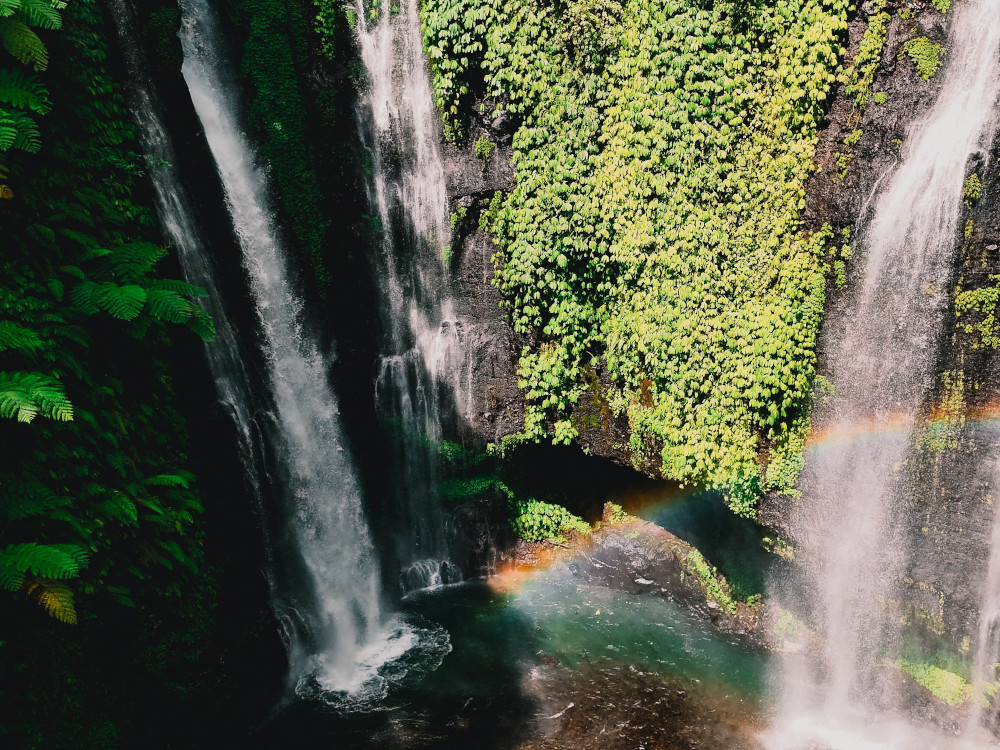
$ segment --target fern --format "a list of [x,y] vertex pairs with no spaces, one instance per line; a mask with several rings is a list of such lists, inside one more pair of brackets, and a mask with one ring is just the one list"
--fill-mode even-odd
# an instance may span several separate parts
[[41,138],[37,125],[31,117],[22,111],[8,109],[0,106],[0,150],[15,148],[31,153],[35,153],[41,148]]
[[150,281],[143,285],[149,290],[158,290],[174,292],[181,295],[198,298],[208,296],[207,292],[204,288],[184,281],[171,279],[159,279]]
[[28,109],[42,115],[46,114],[51,110],[52,104],[48,97],[48,92],[37,77],[14,69],[0,69],[0,102],[22,109]]
[[39,414],[60,421],[70,421],[73,417],[72,405],[66,395],[62,384],[56,379],[37,372],[0,372],[0,417],[16,419],[20,422],[30,422]]
[[21,13],[23,17],[30,25],[45,29],[57,30],[62,28],[61,15],[50,0],[21,0]]
[[215,340],[215,330],[214,323],[209,314],[199,307],[193,305],[193,311],[192,316],[188,323],[189,328],[204,341],[211,342]]
[[0,321],[0,351],[13,350],[23,353],[33,353],[42,347],[42,341],[36,332],[11,321]]
[[134,242],[117,247],[106,256],[114,275],[123,281],[133,283],[137,282],[150,272],[157,263],[167,254],[166,250],[151,243],[145,242]]
[[188,472],[181,471],[174,474],[162,474],[150,476],[142,480],[141,484],[147,486],[178,487],[184,489],[189,489],[193,476]]
[[30,542],[10,545],[0,551],[0,569],[8,568],[22,574],[30,574],[46,578],[65,579],[77,577],[80,571],[88,563],[88,554],[85,548],[69,544],[41,544]]
[[24,22],[14,17],[0,18],[0,44],[11,54],[22,63],[32,65],[36,71],[41,71],[46,69],[48,65],[48,52],[43,42],[33,30]]
[[175,292],[164,290],[148,290],[147,295],[148,312],[154,318],[172,323],[185,323],[189,321],[195,308],[191,302]]
[[17,520],[49,513],[55,509],[69,506],[72,502],[71,498],[57,495],[48,488],[37,482],[8,482],[0,493],[0,519],[7,520]]
[[21,0],[0,0],[0,17],[8,17],[19,11],[21,4]]
[[138,511],[136,505],[133,500],[124,493],[119,491],[115,491],[105,500],[101,503],[100,508],[103,514],[112,519],[131,526],[137,525],[138,517]]
[[43,579],[32,579],[24,589],[28,596],[37,599],[39,604],[52,616],[56,619],[67,624],[76,624],[78,619],[74,604],[74,595],[68,585],[59,581]]
[[135,319],[142,311],[147,298],[147,292],[142,287],[132,284],[121,286],[112,282],[101,283],[97,298],[97,303],[100,308],[114,317],[126,321]]

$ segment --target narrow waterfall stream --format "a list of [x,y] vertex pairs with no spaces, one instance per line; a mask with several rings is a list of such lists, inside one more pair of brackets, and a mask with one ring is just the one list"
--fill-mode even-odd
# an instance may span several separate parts
[[879,195],[871,218],[861,218],[861,262],[864,266],[855,292],[825,320],[829,373],[836,392],[828,404],[818,407],[813,422],[829,439],[808,457],[800,485],[804,497],[793,521],[797,564],[804,574],[794,593],[778,585],[777,596],[804,594],[825,653],[820,664],[789,657],[783,665],[781,707],[769,743],[774,748],[949,747],[949,741],[898,721],[903,702],[880,674],[898,652],[898,619],[891,612],[910,552],[904,532],[909,484],[906,461],[913,444],[915,423],[933,384],[935,358],[953,258],[959,246],[962,193],[970,159],[987,154],[997,129],[1000,77],[1000,6],[993,0],[970,0],[956,4],[940,94],[928,112],[912,125],[904,141],[902,161]]
[[[183,74],[218,170],[255,303],[273,403],[277,445],[273,446],[287,488],[271,488],[285,497],[291,509],[292,554],[302,559],[272,562],[285,570],[282,579],[290,579],[288,568],[299,568],[306,579],[301,591],[287,584],[272,586],[276,609],[284,624],[289,642],[291,677],[296,693],[318,697],[338,705],[362,705],[385,694],[388,679],[379,672],[403,654],[417,651],[421,665],[433,668],[449,649],[447,634],[436,628],[413,627],[382,612],[378,558],[367,526],[359,484],[340,422],[336,397],[329,383],[326,360],[303,323],[302,303],[288,279],[287,257],[264,196],[268,193],[267,180],[238,125],[236,84],[217,48],[219,34],[208,1],[182,2]],[[243,363],[238,338],[228,320],[215,284],[211,260],[192,223],[192,214],[172,161],[173,153],[135,41],[131,8],[119,0],[115,8],[128,63],[138,78],[136,114],[153,171],[158,210],[177,248],[188,280],[206,287],[208,308],[216,322],[218,337],[206,350],[220,398],[229,409],[245,443],[243,448],[251,481],[262,469],[252,443],[254,413],[260,407]],[[408,670],[397,666],[392,673],[397,678]]]
[[381,222],[374,268],[382,295],[383,332],[376,396],[380,414],[390,435],[390,455],[395,475],[392,482],[396,529],[404,530],[397,540],[397,555],[402,566],[401,585],[405,591],[461,580],[461,570],[450,561],[436,479],[439,444],[445,427],[452,426],[471,395],[467,354],[463,346],[463,324],[449,295],[447,269],[450,233],[444,173],[439,146],[438,116],[435,110],[421,40],[417,0],[404,0],[396,10],[356,0],[357,34],[368,81],[357,110],[358,130],[373,162],[368,200]]

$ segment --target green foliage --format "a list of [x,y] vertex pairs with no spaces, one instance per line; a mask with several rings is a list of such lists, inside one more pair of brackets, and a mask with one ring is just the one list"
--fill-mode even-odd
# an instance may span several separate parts
[[605,504],[605,519],[607,523],[614,524],[619,524],[627,522],[630,518],[629,514],[619,505],[615,503],[609,502]]
[[[23,184],[5,211],[4,253],[0,263],[0,418],[0,573],[4,588],[30,598],[62,622],[76,622],[79,603],[74,601],[75,578],[87,593],[113,589],[126,600],[131,587],[155,580],[159,597],[178,592],[181,578],[170,570],[197,568],[200,543],[192,525],[202,507],[184,467],[184,429],[175,407],[163,355],[169,343],[164,323],[179,323],[210,339],[213,324],[194,300],[204,292],[182,281],[155,278],[156,264],[167,255],[150,229],[152,212],[133,198],[141,158],[134,152],[134,131],[122,91],[106,70],[109,48],[95,0],[78,0],[66,11],[66,28],[52,40],[53,54],[74,63],[52,67],[44,87],[36,77],[18,69],[0,69],[0,104],[40,115],[57,106],[68,115],[47,123],[47,148],[33,156],[10,154],[9,173]],[[47,29],[59,28],[60,3],[3,2],[1,14]]]
[[[518,179],[512,192],[495,198],[485,220],[498,245],[496,282],[516,330],[532,337],[520,360],[520,382],[528,402],[524,436],[569,441],[575,432],[567,416],[585,388],[583,370],[595,356],[604,357],[616,383],[608,398],[614,411],[627,415],[639,450],[660,450],[664,476],[711,485],[752,487],[760,436],[782,434],[806,404],[813,374],[815,341],[824,299],[823,252],[829,233],[800,234],[799,220],[823,107],[836,79],[849,2],[840,0],[751,5],[734,14],[730,4],[647,0],[613,3],[549,5],[526,0],[430,0],[424,4],[423,25],[438,104],[447,127],[455,137],[463,132],[462,112],[474,95],[484,97],[521,123],[512,143]],[[566,42],[582,36],[595,42],[581,60],[580,45]]]
[[920,77],[926,81],[933,77],[941,63],[940,57],[944,50],[941,46],[932,42],[926,37],[918,37],[907,41],[904,45],[904,52],[914,63]]
[[900,658],[896,660],[893,665],[898,669],[904,672],[929,691],[936,698],[953,707],[957,707],[966,703],[971,696],[972,690],[971,686],[961,675],[948,671],[929,663],[909,660]]
[[[271,180],[276,189],[275,204],[287,221],[297,247],[308,261],[320,295],[325,295],[331,278],[324,251],[324,241],[329,226],[324,214],[316,173],[316,158],[306,133],[310,117],[300,80],[310,75],[314,64],[309,58],[307,36],[311,29],[300,3],[287,3],[280,0],[237,0],[233,5],[238,9],[236,20],[245,36],[242,52],[240,72],[253,91],[248,108],[251,122],[258,136],[258,152],[271,167]],[[340,3],[324,0],[316,3],[319,14],[316,20],[322,50],[330,54],[335,51],[334,37]]]
[[23,423],[31,422],[38,414],[62,421],[72,420],[73,408],[66,395],[63,385],[56,379],[37,372],[0,372],[0,417],[14,419]]
[[495,144],[483,135],[476,142],[474,146],[474,155],[483,162],[484,170],[491,158],[495,148]]
[[734,615],[737,611],[737,604],[731,596],[727,585],[715,568],[710,566],[701,553],[696,549],[691,548],[686,559],[687,567],[699,578],[705,593],[706,598],[717,603]]
[[975,289],[963,290],[961,279],[956,289],[954,302],[956,318],[960,318],[964,315],[970,313],[979,313],[979,320],[975,323],[960,323],[959,327],[967,333],[979,333],[979,345],[996,349],[1000,344],[1000,335],[998,335],[996,318],[997,306],[1000,301],[1000,275],[989,275],[989,280],[994,285]]
[[[871,88],[880,63],[887,35],[887,29],[892,17],[884,11],[885,0],[876,0],[872,15],[860,45],[859,50],[845,76],[846,92],[850,95],[855,95],[855,107],[863,112],[871,96]],[[885,97],[883,92],[881,101],[875,103],[884,103]]]
[[591,528],[587,523],[561,506],[532,499],[511,501],[512,516],[510,522],[513,531],[517,537],[529,542],[549,541],[563,543],[567,540],[562,534],[574,531],[582,535],[591,534]]
[[[0,68],[0,152],[13,148],[35,154],[40,149],[41,139],[37,124],[32,115],[45,115],[52,107],[46,88],[38,78],[16,68]],[[62,25],[60,12],[66,4],[58,0],[5,0],[0,6],[0,46],[23,65],[30,65],[38,72],[48,67],[48,51],[43,41],[32,27],[48,30],[60,29]]]
[[982,183],[977,173],[973,173],[968,178],[963,188],[962,195],[963,200],[967,206],[971,206],[978,202],[982,196]]
[[886,103],[888,96],[887,92],[882,91],[874,93],[872,100],[876,104],[880,105]]
[[929,421],[917,439],[917,448],[931,452],[939,453],[959,448],[959,439],[966,420],[966,405],[964,395],[964,380],[962,371],[946,371],[941,375],[942,383],[942,392]]
[[949,10],[951,6],[952,0],[932,0],[932,3],[937,10],[943,14]]

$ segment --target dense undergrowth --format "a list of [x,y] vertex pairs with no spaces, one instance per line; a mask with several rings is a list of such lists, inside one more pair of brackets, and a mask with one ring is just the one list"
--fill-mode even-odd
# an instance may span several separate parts
[[158,711],[171,712],[212,682],[203,657],[210,643],[217,597],[213,568],[205,561],[203,504],[187,454],[188,434],[170,374],[179,356],[170,338],[212,338],[212,323],[196,302],[203,290],[161,275],[165,255],[143,178],[145,168],[115,66],[109,22],[96,0],[55,3],[45,25],[30,23],[42,4],[25,1],[20,11],[5,2],[1,13],[36,28],[33,45],[44,45],[44,54],[0,56],[0,129],[18,127],[20,134],[0,141],[3,182],[0,300],[0,590],[0,744],[9,747],[107,747],[125,745],[148,732],[168,740],[171,730]]
[[438,102],[450,138],[462,140],[473,103],[508,113],[519,124],[513,144],[517,178],[512,193],[496,195],[485,220],[497,243],[496,281],[516,330],[530,337],[520,360],[520,378],[529,406],[521,439],[569,441],[577,434],[571,410],[584,391],[587,367],[602,357],[613,376],[612,408],[630,419],[632,456],[656,455],[665,477],[735,488],[730,501],[740,512],[750,512],[761,481],[758,454],[764,449],[779,460],[797,450],[814,373],[816,338],[823,308],[828,230],[805,236],[799,223],[825,101],[837,84],[850,4],[847,0],[784,0],[774,3],[679,0],[583,0],[548,4],[526,0],[427,0],[423,6],[424,33]]

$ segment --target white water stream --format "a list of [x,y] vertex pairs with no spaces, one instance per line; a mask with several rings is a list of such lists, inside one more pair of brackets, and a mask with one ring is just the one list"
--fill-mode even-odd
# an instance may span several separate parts
[[[937,101],[909,130],[904,141],[902,161],[882,189],[870,220],[862,219],[860,259],[864,269],[855,294],[825,321],[829,374],[836,390],[831,403],[817,410],[814,423],[831,438],[809,456],[800,484],[804,497],[793,521],[797,564],[804,572],[802,590],[813,608],[815,628],[826,653],[820,663],[808,664],[801,658],[786,659],[781,676],[780,712],[767,740],[771,748],[931,748],[956,746],[955,740],[907,723],[900,713],[903,703],[883,673],[898,651],[898,617],[892,612],[909,552],[903,533],[909,487],[905,464],[912,447],[914,425],[933,383],[936,349],[954,255],[960,246],[962,194],[971,158],[988,154],[997,126],[1000,91],[1000,4],[995,0],[962,0],[951,7],[954,15]],[[870,438],[853,439],[860,427]]]
[[395,477],[394,527],[401,532],[396,551],[404,570],[400,580],[405,590],[461,580],[458,568],[447,561],[448,550],[437,489],[436,467],[443,426],[467,409],[471,396],[471,366],[463,343],[464,329],[449,293],[446,268],[451,233],[444,172],[439,145],[439,118],[435,109],[422,44],[417,0],[402,0],[397,8],[354,0],[357,38],[368,78],[357,112],[359,133],[374,163],[368,201],[381,219],[381,234],[375,272],[382,295],[382,355],[376,389],[380,415],[397,436],[391,454]]

